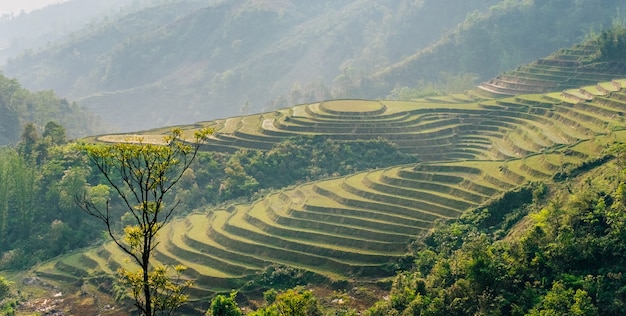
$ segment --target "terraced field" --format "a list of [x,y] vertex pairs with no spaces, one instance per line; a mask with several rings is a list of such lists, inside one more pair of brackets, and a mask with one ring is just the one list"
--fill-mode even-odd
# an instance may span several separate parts
[[[591,135],[607,133],[614,127],[623,125],[620,91],[622,84],[619,80],[556,93],[521,95],[513,97],[494,99],[483,98],[475,102],[469,102],[457,96],[445,102],[440,98],[434,103],[432,98],[410,102],[388,101],[339,100],[300,105],[273,112],[201,123],[183,128],[190,130],[205,126],[213,126],[217,131],[205,146],[205,150],[230,152],[245,148],[267,150],[280,141],[300,135],[322,135],[336,139],[348,140],[384,137],[398,144],[403,151],[416,155],[423,161],[480,160],[495,160],[519,158],[557,146],[570,144],[580,139],[588,139]],[[98,137],[98,141],[127,141],[129,135],[107,135]],[[153,130],[142,133],[148,141],[166,130]]]
[[532,63],[502,74],[480,85],[478,89],[497,95],[515,95],[533,93],[542,93],[565,90],[587,85],[593,85],[599,82],[608,81],[614,78],[626,76],[626,63],[605,62],[594,60],[594,56],[600,51],[596,42],[590,42],[585,44],[577,45],[568,49],[562,49],[547,57],[538,60]]
[[[615,80],[581,88],[546,94],[533,94],[497,99],[482,98],[469,94],[465,101],[461,96],[435,100],[419,100],[412,102],[345,100],[300,105],[274,112],[202,123],[182,128],[189,132],[204,126],[213,126],[218,131],[205,149],[231,151],[243,147],[265,149],[286,138],[299,135],[325,135],[339,139],[362,139],[384,136],[398,143],[401,148],[422,158],[422,163],[368,171],[341,178],[329,179],[275,192],[251,204],[239,204],[177,219],[165,227],[155,258],[164,263],[181,263],[189,267],[187,275],[196,281],[192,293],[195,299],[202,300],[216,292],[242,288],[270,264],[282,264],[300,268],[334,280],[378,280],[393,274],[393,265],[405,252],[407,244],[433,225],[433,221],[457,218],[464,212],[484,205],[508,191],[538,180],[548,181],[557,173],[585,160],[599,157],[608,143],[626,140],[626,125],[623,114],[626,109],[626,80]],[[113,272],[118,267],[128,264],[121,253],[111,244],[57,259],[39,266],[36,273],[66,280],[92,277]],[[123,141],[127,135],[99,136],[100,141]],[[149,140],[163,131],[155,130],[141,133]]]

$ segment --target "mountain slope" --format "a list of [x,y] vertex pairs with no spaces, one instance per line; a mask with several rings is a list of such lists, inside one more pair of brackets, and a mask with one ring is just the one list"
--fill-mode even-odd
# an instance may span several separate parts
[[385,95],[393,88],[399,86],[413,86],[417,83],[441,80],[441,73],[455,74],[474,73],[482,81],[551,53],[563,47],[569,47],[586,39],[591,38],[597,33],[616,24],[622,25],[626,22],[620,13],[626,9],[621,1],[613,0],[608,1],[592,0],[577,1],[549,0],[547,1],[504,1],[484,12],[475,12],[453,32],[443,37],[436,43],[426,49],[418,51],[400,61],[352,83],[352,89],[369,98]]
[[[392,274],[394,264],[403,257],[407,244],[438,221],[457,218],[469,210],[486,207],[492,211],[491,221],[500,222],[509,211],[532,199],[530,183],[559,181],[586,168],[604,163],[607,159],[603,151],[609,143],[626,140],[625,126],[620,114],[625,108],[626,80],[617,80],[570,91],[468,102],[444,103],[376,101],[330,101],[309,107],[296,106],[286,124],[302,127],[302,133],[319,128],[342,135],[341,130],[350,128],[350,119],[369,121],[362,125],[385,137],[404,135],[413,141],[425,142],[414,146],[423,163],[393,167],[308,183],[269,194],[250,204],[238,204],[190,215],[171,223],[154,257],[162,263],[182,263],[190,267],[188,275],[196,281],[192,292],[200,307],[209,295],[234,288],[250,292],[263,285],[259,277],[271,263],[305,271],[306,277],[345,282],[350,279],[373,282]],[[125,264],[117,248],[109,244],[55,260],[37,268],[40,275],[55,278],[67,278],[69,273],[81,276],[97,275]],[[343,134],[350,139],[367,137],[369,131],[352,128],[352,132]],[[247,130],[256,130],[261,120],[252,115]],[[101,139],[110,141],[127,139],[128,134]],[[400,122],[396,122],[394,113],[403,113],[408,115]],[[588,99],[580,100],[571,97],[585,94],[593,96]],[[306,124],[307,118],[319,120],[317,124]],[[247,125],[244,117],[234,126]],[[183,129],[199,128],[203,123]]]
[[[31,12],[27,14],[21,14],[17,16],[7,16],[0,18],[0,65],[4,64],[8,59],[16,57],[26,50],[36,50],[43,46],[62,39],[71,33],[78,31],[89,23],[93,24],[109,16],[114,16],[119,9],[129,5],[129,1],[125,0],[74,0],[52,5]],[[132,7],[140,7],[150,0],[134,0]]]
[[[53,89],[65,97],[78,100],[80,104],[127,131],[233,115],[248,101],[250,110],[259,111],[278,96],[290,96],[289,100],[278,102],[279,106],[301,102],[305,91],[318,91],[306,97],[319,100],[330,97],[328,88],[342,69],[357,68],[363,72],[425,47],[463,20],[469,11],[485,9],[498,1],[471,2],[456,0],[442,5],[439,1],[377,0],[342,1],[250,1],[238,0],[206,2],[180,0],[131,14],[79,34],[73,39],[58,43],[47,49],[15,59],[6,66],[5,72],[20,79],[28,87],[34,89]],[[415,29],[425,30],[415,33]]]
[[[260,192],[261,198],[251,203],[232,204],[188,215],[169,223],[154,256],[162,264],[182,263],[189,267],[188,274],[196,283],[190,293],[201,310],[206,310],[209,297],[218,292],[238,289],[244,292],[254,292],[273,284],[276,270],[299,276],[290,282],[331,282],[335,285],[352,286],[351,281],[376,283],[393,274],[396,267],[402,264],[406,246],[439,221],[457,218],[470,210],[486,208],[492,213],[487,221],[494,224],[506,219],[509,211],[533,199],[533,183],[562,181],[590,168],[603,164],[611,158],[605,151],[608,145],[626,140],[623,112],[626,108],[626,78],[561,91],[494,98],[483,90],[407,101],[336,100],[297,105],[271,112],[196,123],[180,127],[185,135],[206,125],[218,130],[204,149],[212,151],[246,151],[251,148],[266,150],[290,137],[311,135],[346,140],[369,139],[381,136],[397,141],[400,149],[420,157],[422,162],[367,171],[303,184],[270,193]],[[35,273],[56,280],[90,280],[96,282],[127,263],[114,244],[109,244],[61,257],[38,266]],[[205,160],[185,177],[187,186],[196,188],[196,193],[187,192],[183,199],[203,199],[210,185],[194,183],[202,173],[208,177],[215,163]],[[606,63],[591,63],[596,68],[576,80],[598,79],[615,73],[604,73]],[[565,56],[569,51],[582,60],[597,58],[595,49],[569,49],[554,55]],[[570,63],[575,67],[563,67],[561,75],[552,78],[566,82],[578,72],[577,63]],[[238,177],[244,184],[264,171],[258,164],[256,170],[247,174],[244,168],[239,168]],[[160,138],[167,130],[163,128],[137,133],[147,141]],[[130,134],[100,136],[90,139],[105,142],[128,141]],[[536,62],[537,71],[552,70],[551,62]],[[608,64],[614,66],[625,61],[611,58]],[[225,181],[210,186],[227,189]],[[617,48],[626,41],[626,37],[619,37]],[[269,164],[288,167],[272,159]],[[233,165],[224,172],[235,172]]]
[[67,136],[71,138],[82,137],[109,131],[101,122],[75,104],[60,98],[50,91],[31,92],[23,88],[17,80],[8,78],[0,74],[0,146],[19,143],[23,125],[29,122],[42,129],[48,121],[53,121],[64,126],[67,131]]

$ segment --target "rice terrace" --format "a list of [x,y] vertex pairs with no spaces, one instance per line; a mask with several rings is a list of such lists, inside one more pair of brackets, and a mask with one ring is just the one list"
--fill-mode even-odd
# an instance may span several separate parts
[[0,316],[133,315],[273,316],[542,315],[626,316],[626,1],[614,0],[446,0],[218,0],[38,0],[38,5],[21,0],[2,0],[0,7]]
[[[400,149],[417,157],[418,163],[384,168],[302,184],[273,192],[251,203],[233,204],[176,219],[163,229],[155,259],[166,264],[180,263],[188,267],[186,276],[193,279],[192,300],[206,302],[215,294],[237,289],[243,291],[254,289],[253,278],[271,266],[288,266],[300,269],[321,280],[339,284],[352,281],[382,283],[394,274],[394,266],[406,255],[408,245],[431,228],[436,221],[460,218],[463,213],[507,200],[506,194],[514,194],[507,203],[524,203],[530,200],[529,186],[538,181],[561,181],[577,170],[602,162],[608,144],[626,139],[626,79],[614,79],[626,73],[601,72],[602,62],[591,67],[580,60],[593,50],[589,45],[579,45],[500,76],[464,93],[418,99],[411,101],[369,100],[334,100],[293,106],[270,112],[197,123],[179,128],[190,135],[197,129],[211,126],[216,131],[204,146],[203,150],[228,153],[243,149],[268,150],[281,141],[296,136],[321,136],[341,140],[385,138],[397,144]],[[116,269],[127,264],[123,253],[110,241],[102,246],[61,257],[39,265],[35,271],[38,276],[67,281],[97,278],[115,273]],[[169,130],[162,128],[133,134],[103,135],[90,139],[99,142],[124,142],[140,136],[147,142],[157,142]]]
[[[232,152],[244,148],[268,150],[276,143],[294,136],[319,135],[340,140],[386,138],[397,144],[401,150],[419,157],[419,163],[384,168],[302,184],[271,193],[251,203],[233,204],[180,218],[167,225],[160,236],[156,259],[165,264],[180,263],[189,268],[186,275],[194,280],[192,300],[207,302],[212,295],[236,289],[244,291],[254,289],[252,279],[271,265],[283,265],[298,268],[321,280],[338,283],[356,280],[363,282],[380,282],[394,275],[394,265],[405,255],[408,245],[433,226],[436,221],[459,218],[466,211],[485,207],[504,199],[507,193],[514,192],[516,204],[531,200],[528,187],[538,181],[561,181],[577,170],[603,162],[608,144],[626,140],[626,79],[614,79],[626,73],[602,72],[602,62],[591,66],[580,61],[591,48],[581,45],[504,74],[465,93],[403,101],[377,100],[337,100],[298,105],[266,113],[228,118],[181,127],[186,134],[203,127],[212,127],[217,131],[202,148],[207,151]],[[39,265],[35,271],[39,276],[64,280],[90,279],[113,274],[117,268],[126,264],[124,256],[114,244],[106,242],[103,246],[64,256]],[[142,136],[147,141],[157,141],[168,129],[156,129],[133,134],[103,135],[90,140],[102,142],[124,142],[131,136]]]

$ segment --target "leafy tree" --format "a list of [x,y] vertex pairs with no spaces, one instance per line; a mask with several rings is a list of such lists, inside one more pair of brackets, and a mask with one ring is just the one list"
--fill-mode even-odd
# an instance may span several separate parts
[[290,289],[275,296],[270,291],[271,295],[265,295],[266,297],[271,297],[272,302],[268,301],[267,305],[252,313],[247,314],[251,316],[321,316],[322,312],[321,308],[316,298],[310,290],[307,290],[301,287],[297,287],[293,289]]
[[228,166],[225,169],[225,173],[226,177],[220,187],[220,193],[226,198],[230,198],[249,194],[255,190],[256,190],[259,184],[257,180],[251,176],[247,174],[240,161],[235,157],[229,160]]
[[2,276],[0,276],[0,301],[1,301],[6,297],[9,295],[11,288],[11,283]]
[[626,55],[626,28],[622,26],[617,27],[603,31],[600,36],[598,40],[599,47],[600,53],[600,58],[604,60],[622,61]]
[[529,314],[531,316],[565,315],[590,316],[598,315],[598,310],[593,304],[587,292],[579,289],[575,291],[571,288],[567,288],[559,282],[555,282],[552,287],[552,288],[545,296],[541,306],[537,309],[531,310]]
[[36,144],[40,141],[40,136],[34,123],[31,122],[24,125],[23,130],[21,136],[21,140],[19,149],[21,154],[24,158],[29,159],[36,158]]
[[[154,144],[144,143],[142,139],[137,139],[135,143],[121,143],[113,145],[91,144],[83,146],[87,157],[121,199],[123,204],[134,220],[134,224],[126,226],[122,237],[117,234],[115,229],[118,218],[112,216],[109,202],[102,206],[91,200],[85,195],[76,199],[79,205],[84,212],[98,219],[104,224],[109,235],[121,250],[130,256],[141,269],[137,273],[123,269],[119,271],[122,284],[128,288],[140,315],[151,316],[158,311],[171,313],[173,309],[183,304],[187,296],[182,294],[182,288],[189,284],[168,281],[166,267],[153,267],[150,257],[158,244],[156,237],[158,233],[171,218],[180,201],[175,201],[168,206],[165,199],[179,181],[196,156],[200,148],[212,130],[204,129],[195,133],[191,144],[183,140],[183,132],[179,129],[174,129],[170,136],[165,136],[162,144]],[[182,272],[183,267],[175,267],[176,272]]]
[[65,128],[61,125],[53,121],[49,121],[44,127],[44,131],[42,135],[43,138],[49,138],[52,144],[59,145],[65,143],[66,139],[66,132]]
[[237,293],[236,291],[232,291],[228,297],[224,295],[218,295],[212,300],[210,308],[207,312],[205,316],[239,316],[243,315],[242,311],[239,308],[235,300]]

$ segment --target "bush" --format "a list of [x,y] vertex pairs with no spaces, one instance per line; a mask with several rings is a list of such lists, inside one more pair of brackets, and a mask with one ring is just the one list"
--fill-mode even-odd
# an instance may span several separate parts
[[212,301],[209,309],[206,314],[208,316],[239,316],[243,315],[242,311],[239,309],[238,305],[235,300],[237,293],[236,291],[232,291],[228,297],[224,295],[217,295]]

